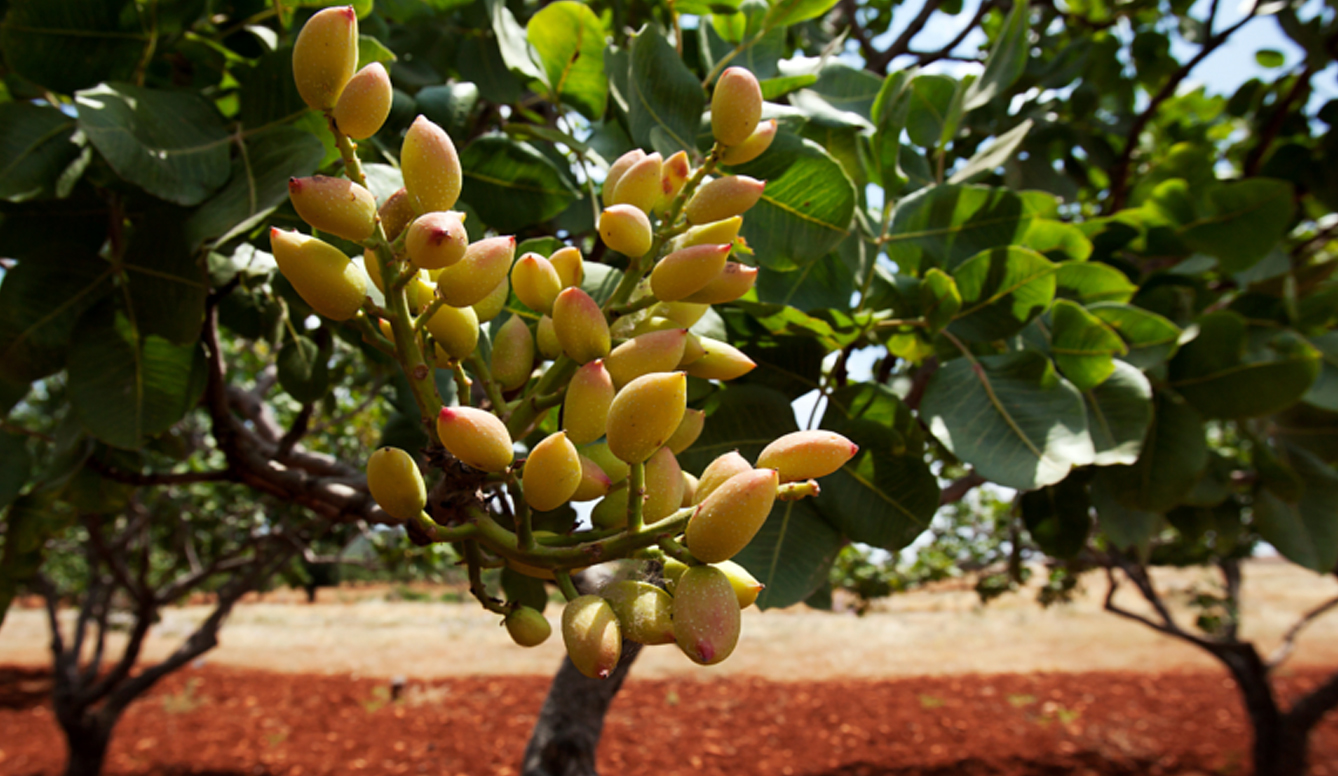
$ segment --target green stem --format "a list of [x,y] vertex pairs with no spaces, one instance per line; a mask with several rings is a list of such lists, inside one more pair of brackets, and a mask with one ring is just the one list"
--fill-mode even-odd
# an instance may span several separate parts
[[420,333],[426,327],[427,323],[445,304],[445,300],[441,296],[436,296],[422,314],[420,314],[414,322],[414,331]]
[[569,602],[581,596],[579,592],[576,588],[572,580],[569,572],[559,570],[554,573],[556,583],[564,598]]
[[579,365],[569,357],[563,355],[553,362],[538,381],[533,386],[527,397],[522,399],[506,420],[506,425],[513,439],[520,439],[527,435],[533,424],[552,406],[545,397],[550,397],[557,393],[567,385]]
[[496,522],[481,506],[468,507],[473,525],[478,529],[477,540],[492,552],[502,557],[543,568],[556,569],[575,569],[612,559],[625,557],[635,550],[654,545],[663,537],[672,537],[682,532],[695,508],[684,508],[661,520],[646,526],[638,535],[622,531],[613,537],[565,547],[556,547],[537,544],[528,550],[520,549],[517,535]]
[[366,314],[360,311],[353,320],[363,335],[363,340],[374,347],[392,357],[396,356],[393,343],[382,335]]
[[492,598],[488,593],[481,576],[482,560],[477,543],[473,541],[466,541],[461,545],[467,564],[470,583],[470,591],[487,610],[504,615],[509,613],[508,608],[501,602]]
[[697,565],[703,565],[701,561],[695,558],[686,547],[672,537],[662,537],[657,542],[666,554],[690,566]]
[[468,358],[469,365],[478,379],[482,382],[485,393],[493,407],[493,413],[499,417],[503,415],[506,404],[499,387],[492,377],[489,366],[485,363],[478,349],[475,349]]
[[536,545],[533,529],[531,511],[523,496],[523,486],[513,480],[513,486],[510,491],[515,508],[518,531],[517,536],[517,548],[522,551],[531,551]]
[[472,397],[471,394],[471,382],[461,363],[456,360],[452,366],[457,398],[457,403],[461,406],[471,406]]
[[627,532],[634,535],[639,533],[644,529],[643,520],[643,507],[645,491],[645,462],[638,462],[630,465],[627,493]]
[[[387,290],[388,319],[392,328],[397,355],[421,415],[421,422],[429,438],[430,447],[440,447],[435,422],[443,403],[436,389],[433,368],[427,364],[409,313],[406,295],[402,289],[391,289],[398,278],[397,266],[380,217],[375,220],[373,237],[376,255]],[[353,181],[366,188],[367,182],[353,142],[330,120],[329,126],[344,162],[347,175]]]

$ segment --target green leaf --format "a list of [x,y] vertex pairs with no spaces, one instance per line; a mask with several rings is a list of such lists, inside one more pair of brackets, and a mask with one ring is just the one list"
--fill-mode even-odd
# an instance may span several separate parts
[[764,101],[774,101],[785,95],[810,86],[818,80],[817,76],[813,74],[783,76],[761,80],[760,85]]
[[1305,450],[1315,455],[1321,460],[1331,464],[1338,462],[1338,413],[1325,411],[1305,403],[1299,403],[1270,418],[1273,438],[1290,446]]
[[842,434],[861,447],[857,455],[840,469],[822,480],[822,493],[816,503],[819,512],[849,539],[894,551],[906,546],[927,529],[939,505],[939,487],[923,456],[922,432],[910,409],[888,388],[872,383],[846,387],[830,395],[821,427]]
[[809,336],[778,336],[774,335],[757,338],[745,344],[739,343],[740,348],[758,365],[742,379],[740,384],[760,385],[772,388],[790,397],[796,398],[819,387],[822,370],[822,361],[829,351],[820,341]]
[[159,198],[184,206],[198,205],[226,181],[230,172],[229,147],[231,139],[214,107],[207,101],[192,93],[159,91],[126,84],[109,83],[76,93],[80,128],[117,174]]
[[720,399],[708,416],[703,432],[696,442],[678,457],[684,470],[699,475],[713,459],[734,449],[750,460],[755,460],[764,447],[779,437],[798,430],[790,400],[783,394],[771,388],[745,384],[731,386],[719,393]]
[[[277,374],[280,385],[295,400],[303,404],[321,401],[330,389],[329,350],[321,348],[308,337],[299,336],[295,339],[289,338],[279,353],[277,360]],[[333,342],[327,338],[327,343]]]
[[1304,396],[1319,374],[1322,354],[1300,336],[1290,331],[1261,330],[1252,338],[1244,318],[1233,311],[1224,310],[1199,317],[1199,335],[1183,346],[1170,364],[1169,376],[1172,387],[1207,417],[1253,417],[1279,411]]
[[74,326],[81,315],[111,289],[112,268],[106,262],[83,248],[57,243],[53,244],[21,260],[18,265],[6,272],[0,285],[0,376],[7,382],[24,385],[64,368]]
[[921,417],[927,420],[931,431],[955,456],[972,465],[986,479],[1007,487],[1030,490],[1061,481],[1073,467],[1093,462],[1094,448],[1086,426],[1085,409],[1081,394],[1055,371],[1050,361],[1040,352],[1028,349],[1010,354],[951,360],[935,373],[925,390],[920,409]]
[[76,124],[71,117],[54,108],[18,102],[0,104],[0,198],[11,203],[58,196],[62,174],[81,156],[81,147],[72,141]]
[[1100,466],[1134,463],[1140,455],[1153,413],[1152,388],[1147,378],[1138,368],[1124,361],[1116,361],[1111,375],[1098,386],[1084,393],[1088,429],[1095,449],[1094,464]]
[[481,91],[479,85],[469,82],[457,82],[421,89],[415,96],[416,108],[430,120],[442,127],[451,137],[461,137],[468,132],[470,121],[478,104]]
[[904,198],[897,206],[886,247],[888,258],[904,271],[925,270],[931,267],[941,267],[950,271],[966,260],[990,248],[1020,244],[1037,216],[1032,204],[1008,189],[977,186],[944,185],[927,188]]
[[464,179],[462,198],[472,206],[489,226],[504,233],[517,231],[531,224],[548,220],[561,212],[580,193],[563,172],[546,156],[533,146],[498,135],[480,137],[462,151],[461,157]]
[[991,341],[1006,338],[1020,330],[1049,306],[1055,295],[1055,265],[1036,252],[1015,245],[983,251],[959,265],[952,274],[962,298],[962,307],[949,326],[949,332],[966,339]]
[[843,544],[839,532],[824,520],[809,499],[776,502],[767,520],[754,538],[733,560],[742,565],[765,586],[757,601],[759,609],[782,608],[804,601],[826,581],[832,563]]
[[914,72],[902,70],[886,77],[870,109],[871,117],[876,129],[871,145],[873,165],[886,197],[897,197],[909,181],[908,175],[901,168],[901,136],[907,122],[912,101],[910,88]]
[[522,95],[522,85],[508,68],[496,38],[471,36],[461,42],[456,62],[461,78],[476,85],[481,93],[487,95],[489,100],[501,104],[509,104],[519,101]]
[[991,174],[998,168],[1003,166],[1016,152],[1032,127],[1034,122],[1028,118],[1012,129],[999,136],[987,147],[978,151],[960,168],[947,179],[949,184],[967,183],[976,178]]
[[1023,239],[1022,244],[1057,262],[1086,262],[1093,252],[1093,244],[1077,225],[1043,218],[1035,218]]
[[123,260],[124,275],[129,282],[129,300],[134,312],[135,323],[141,335],[157,335],[177,344],[191,344],[199,338],[209,286],[201,258],[193,252],[185,239],[179,211],[165,208],[147,216],[138,223]]
[[1304,483],[1303,493],[1297,501],[1285,501],[1264,488],[1255,491],[1253,520],[1255,529],[1284,556],[1296,563],[1319,573],[1330,573],[1338,561],[1338,472],[1312,455],[1300,450],[1291,450],[1288,461]]
[[623,272],[608,265],[589,262],[585,263],[585,274],[581,285],[582,289],[601,305],[609,298],[616,289],[623,276]]
[[716,14],[711,17],[711,24],[699,24],[698,39],[702,72],[711,73],[723,58],[730,57],[729,64],[747,69],[762,83],[779,75],[778,63],[786,55],[786,29],[777,27],[761,32],[761,24],[765,11],[758,3],[750,3],[739,13],[724,15]]
[[27,448],[27,437],[6,432],[0,432],[0,510],[8,507],[19,495],[26,484],[31,473],[32,461]]
[[782,270],[803,266],[826,255],[849,235],[857,199],[855,188],[839,163],[817,144],[788,133],[777,134],[769,151],[752,162],[736,168],[736,172],[766,181],[766,187],[759,202],[748,213],[741,232],[764,267]]
[[508,602],[516,602],[536,610],[542,613],[548,602],[548,595],[545,583],[541,580],[518,572],[506,566],[501,572],[501,585]]
[[960,290],[952,277],[938,268],[932,268],[924,274],[920,288],[919,301],[921,313],[931,334],[936,333],[949,324],[961,309],[963,302]]
[[825,14],[835,6],[838,0],[771,0],[771,7],[766,18],[766,24],[767,28],[791,26],[803,21],[816,18]]
[[526,39],[526,30],[520,26],[514,15],[502,0],[485,0],[492,22],[492,26],[503,61],[512,72],[526,78],[544,81],[547,74],[538,64],[533,50]]
[[1312,385],[1303,398],[1306,403],[1331,411],[1338,411],[1338,332],[1328,331],[1321,335],[1310,338],[1310,342],[1322,355],[1321,371]]
[[1209,461],[1202,418],[1192,405],[1171,393],[1163,392],[1156,395],[1154,414],[1137,461],[1133,465],[1110,466],[1101,471],[1113,487],[1112,496],[1122,504],[1134,510],[1162,513],[1177,505],[1194,487]]
[[1056,301],[1051,312],[1051,340],[1050,351],[1060,371],[1081,391],[1087,391],[1103,383],[1115,370],[1114,356],[1127,354],[1127,348],[1117,333],[1081,306],[1070,301],[1061,299]]
[[48,494],[28,494],[18,498],[4,513],[3,551],[0,555],[0,623],[21,586],[29,582],[41,567],[47,540],[66,528],[73,518],[71,510]]
[[105,307],[85,315],[76,332],[75,343],[70,352],[68,389],[71,403],[82,424],[92,435],[109,445],[124,449],[136,449],[143,446],[148,438],[167,430],[195,405],[204,387],[204,357],[198,345],[177,346],[157,336],[140,336],[125,317]]
[[[309,109],[297,90],[292,70],[292,47],[286,46],[262,55],[249,69],[240,69],[236,76],[239,82],[240,109],[238,117],[244,127],[255,130],[276,122],[284,122],[308,113]],[[324,125],[324,119],[312,112],[320,121]]]
[[807,312],[828,308],[847,308],[854,290],[854,276],[848,267],[836,255],[830,255],[822,259],[809,263],[795,271],[787,272],[761,268],[755,287],[759,301],[766,303],[788,305]]
[[1071,475],[1057,484],[1023,494],[1020,499],[1020,512],[1028,531],[1045,554],[1060,558],[1072,558],[1083,550],[1091,527],[1090,505],[1084,476]]
[[324,152],[320,140],[311,134],[291,127],[279,126],[258,133],[245,140],[245,153],[238,153],[232,163],[232,172],[227,184],[190,216],[185,225],[187,243],[193,249],[208,241],[220,245],[253,228],[288,199],[288,178],[310,175],[317,170]]
[[1241,272],[1256,264],[1267,255],[1290,229],[1295,210],[1293,185],[1289,182],[1265,178],[1252,178],[1244,181],[1211,184],[1201,195],[1191,191],[1188,183],[1182,179],[1168,180],[1157,186],[1147,205],[1176,226],[1176,233],[1190,249],[1217,257],[1222,271],[1230,273]]
[[906,118],[906,129],[912,142],[922,147],[931,149],[939,147],[942,137],[956,130],[950,123],[952,104],[958,89],[958,82],[947,75],[917,75],[909,86],[909,106]]
[[360,35],[359,40],[357,69],[361,69],[374,62],[383,64],[392,63],[397,60],[396,55],[377,38],[367,35]]
[[603,116],[608,97],[608,80],[604,73],[605,30],[599,19],[586,4],[572,0],[561,0],[543,7],[527,23],[526,30],[529,41],[537,54],[539,62],[546,72],[549,90],[554,100],[566,102],[587,118],[595,121]]
[[1273,49],[1261,49],[1255,52],[1255,60],[1261,67],[1270,68],[1278,68],[1285,65],[1286,57],[1280,52]]
[[963,106],[968,112],[984,106],[1007,91],[1021,76],[1026,69],[1030,44],[1028,39],[1029,29],[1029,4],[1023,0],[1014,3],[999,32],[986,63],[984,73],[968,87]]
[[1144,545],[1156,531],[1162,522],[1161,514],[1132,508],[1122,503],[1115,496],[1118,487],[1108,476],[1109,469],[1099,469],[1093,480],[1090,489],[1091,501],[1097,512],[1100,528],[1117,548],[1123,550]]
[[1164,362],[1176,353],[1181,332],[1180,328],[1162,316],[1147,310],[1130,305],[1111,302],[1090,303],[1087,310],[1115,330],[1128,345],[1129,351],[1124,360],[1141,369],[1150,369]]
[[1095,262],[1089,263],[1063,263],[1059,265],[1056,276],[1058,296],[1075,300],[1085,305],[1102,302],[1127,303],[1138,290],[1137,286],[1129,281],[1123,272],[1109,265]]
[[[647,24],[630,42],[630,65],[627,95],[630,133],[633,141],[639,146],[656,149],[667,155],[678,150],[695,151],[695,142],[705,102],[705,98],[699,81],[656,27]],[[657,130],[670,147],[658,147],[653,142],[652,130]]]
[[11,0],[0,30],[0,48],[9,67],[19,74],[58,93],[69,94],[102,81],[130,78],[151,40],[136,22],[138,15],[129,0]]

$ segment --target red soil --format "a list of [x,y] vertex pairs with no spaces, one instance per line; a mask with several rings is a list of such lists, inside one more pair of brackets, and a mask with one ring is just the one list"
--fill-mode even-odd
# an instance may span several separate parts
[[[734,677],[715,681],[635,680],[635,674],[610,711],[598,762],[604,775],[865,776],[1111,774],[1248,774],[1250,735],[1234,686],[1224,675],[1206,673],[1136,674],[1104,673],[930,677],[885,681],[778,682]],[[461,678],[408,684],[395,702],[385,681],[266,673],[207,666],[174,674],[128,711],[117,729],[107,764],[107,775],[314,776],[325,774],[516,774],[523,748],[547,688],[547,677]],[[63,742],[49,706],[50,675],[26,668],[0,668],[0,773],[15,776],[58,775],[63,762]],[[1338,776],[1338,712],[1330,714],[1311,738],[1312,775]],[[1278,681],[1285,698],[1314,687],[1326,672],[1301,670]]]

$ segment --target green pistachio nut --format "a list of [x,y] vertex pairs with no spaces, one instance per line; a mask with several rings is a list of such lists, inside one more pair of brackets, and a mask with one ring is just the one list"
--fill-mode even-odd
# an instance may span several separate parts
[[560,279],[562,288],[579,287],[584,279],[584,268],[583,259],[580,249],[573,246],[566,246],[556,251],[549,257],[549,261],[557,272]]
[[614,196],[618,182],[629,169],[646,156],[645,152],[640,149],[634,149],[624,154],[612,163],[605,178],[602,189],[602,204],[606,207],[614,204]]
[[673,608],[673,598],[664,590],[648,583],[632,580],[623,580],[605,586],[600,594],[608,602],[621,626],[623,639],[647,645],[674,643]]
[[551,314],[553,304],[557,295],[563,288],[562,281],[556,269],[550,261],[537,253],[530,252],[523,255],[515,263],[511,270],[510,279],[512,287],[520,301],[531,309],[545,315]]
[[406,189],[417,213],[422,214],[434,211],[449,211],[459,198],[462,184],[462,171],[457,151],[448,134],[439,126],[420,114],[409,127],[401,147],[400,166]]
[[324,8],[312,16],[299,33],[293,47],[292,62],[294,80],[300,96],[307,105],[318,112],[334,109],[343,90],[354,74],[358,58],[358,22],[353,6]]
[[758,469],[738,474],[717,488],[699,504],[688,524],[685,534],[687,546],[694,556],[707,563],[717,563],[729,559],[746,546],[764,523],[774,503],[779,480],[776,471],[771,469]]
[[596,359],[585,364],[577,369],[568,385],[563,406],[562,427],[576,444],[586,445],[605,435],[609,410],[616,392],[613,381],[602,360]]
[[514,455],[511,437],[504,423],[493,414],[476,408],[466,407],[446,407],[441,410],[437,422],[438,437],[449,452],[462,462],[474,468],[488,472],[499,472],[505,470],[512,462]]
[[684,210],[688,222],[694,224],[707,224],[739,216],[752,208],[761,197],[765,186],[765,181],[760,181],[746,176],[730,175],[710,181],[698,188]]
[[610,353],[611,337],[607,321],[598,304],[585,292],[579,288],[571,287],[560,292],[554,302],[552,314],[555,332],[565,354],[578,363],[583,364],[606,356]]
[[704,427],[706,411],[688,408],[685,413],[682,421],[666,443],[667,447],[671,449],[675,455],[680,454],[694,443],[700,435]]
[[735,650],[741,630],[741,613],[734,590],[725,574],[713,566],[706,565],[687,568],[676,583],[673,601],[673,624],[675,640],[680,648],[693,662],[703,665],[714,665],[724,660]]
[[726,165],[732,166],[744,164],[753,160],[762,155],[771,145],[777,132],[778,124],[777,119],[771,119],[758,125],[754,132],[739,144],[726,148],[721,158],[721,162]]
[[576,448],[562,431],[550,435],[535,445],[526,459],[522,476],[522,485],[525,501],[532,509],[543,512],[554,510],[571,500],[581,483],[582,469],[580,458]]
[[741,351],[726,343],[701,336],[700,342],[705,351],[704,355],[684,367],[687,374],[704,379],[713,380],[728,381],[744,375],[756,367],[756,363]]
[[479,337],[479,322],[473,309],[469,307],[459,308],[443,305],[436,310],[425,326],[439,347],[453,360],[460,361],[469,357],[476,348]]
[[409,225],[404,247],[412,263],[421,269],[438,270],[454,265],[465,257],[469,246],[469,240],[460,213],[452,211],[434,211],[420,216]]
[[859,447],[844,436],[830,431],[820,430],[809,430],[786,434],[767,445],[760,454],[756,464],[757,468],[772,468],[777,470],[781,483],[819,478],[835,472],[858,453]]
[[272,228],[270,232],[271,251],[280,270],[301,297],[319,314],[336,321],[342,321],[353,317],[363,305],[370,282],[366,273],[337,248],[316,238],[296,232]]
[[492,345],[490,369],[493,380],[497,382],[505,392],[514,390],[524,385],[529,379],[533,371],[535,358],[535,345],[528,326],[523,318],[512,314],[498,329]]
[[729,67],[722,73],[716,83],[711,103],[711,122],[713,136],[723,146],[734,146],[744,142],[755,130],[761,117],[763,98],[760,85],[753,73],[741,67]]
[[525,606],[518,606],[506,615],[504,622],[508,633],[515,643],[523,647],[534,647],[543,643],[550,637],[552,630],[550,623],[538,610]]
[[361,242],[370,238],[375,229],[377,210],[374,196],[366,188],[346,179],[318,175],[304,178],[290,178],[288,186],[290,199],[299,216],[314,228],[354,242]]
[[645,498],[642,508],[643,522],[649,524],[660,520],[676,512],[681,506],[684,483],[681,468],[673,452],[667,447],[662,447],[645,463]]
[[384,66],[377,61],[369,64],[354,74],[344,87],[333,110],[334,119],[340,131],[356,140],[366,139],[379,131],[389,114],[393,99],[393,90],[389,76]]
[[733,477],[738,474],[752,470],[752,465],[741,455],[736,451],[732,451],[719,456],[710,463],[702,473],[697,486],[694,502],[699,504],[713,493],[718,488]]
[[688,333],[686,329],[674,328],[645,333],[628,340],[612,350],[604,362],[616,388],[620,389],[638,377],[657,372],[669,372],[675,369],[681,361]]
[[438,292],[447,304],[458,307],[472,306],[487,298],[507,277],[515,252],[515,238],[510,235],[480,240],[469,245],[464,257],[454,264],[435,273]]
[[384,447],[377,450],[369,457],[367,465],[367,484],[372,496],[385,512],[402,521],[409,521],[417,518],[426,505],[427,495],[424,481],[416,463],[406,451],[392,447]]
[[658,153],[653,153],[644,157],[631,166],[617,181],[612,200],[613,205],[630,205],[644,212],[650,212],[661,195],[662,156]]
[[563,611],[562,622],[562,633],[568,656],[579,671],[589,678],[604,679],[611,675],[618,662],[621,652],[621,630],[617,619],[609,603],[602,598],[592,595],[585,595],[568,602]]
[[615,396],[609,411],[606,437],[610,450],[620,459],[632,464],[644,462],[663,446],[679,425],[686,408],[686,375],[681,372],[647,374],[631,381]]
[[623,204],[615,204],[603,210],[599,217],[598,230],[601,239],[610,249],[631,257],[639,257],[646,253],[651,247],[653,235],[650,222],[645,212],[635,206]]
[[680,301],[701,290],[724,270],[732,246],[728,244],[709,244],[690,247],[672,252],[657,263],[651,273],[651,289],[656,298],[664,302]]

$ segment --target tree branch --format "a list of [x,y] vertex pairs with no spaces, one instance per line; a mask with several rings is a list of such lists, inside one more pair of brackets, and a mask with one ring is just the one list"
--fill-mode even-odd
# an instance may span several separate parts
[[1301,632],[1316,619],[1338,606],[1338,596],[1326,601],[1307,612],[1292,625],[1284,635],[1281,644],[1268,660],[1267,665],[1270,670],[1278,667],[1290,657],[1294,650],[1296,642]]
[[956,480],[941,490],[939,505],[944,506],[955,503],[961,500],[974,488],[986,482],[986,478],[973,471]]
[[94,455],[85,460],[87,465],[101,476],[119,483],[138,486],[157,486],[229,481],[233,479],[233,473],[227,469],[213,471],[170,473],[150,473],[130,472],[119,469],[112,465],[99,460]]
[[1277,137],[1286,121],[1291,106],[1308,88],[1315,71],[1313,62],[1308,62],[1284,97],[1275,106],[1274,113],[1256,145],[1249,152],[1243,166],[1243,177],[1252,177],[1257,175],[1265,154]]
[[1254,19],[1260,0],[1256,0],[1247,14],[1240,21],[1218,34],[1207,39],[1197,54],[1175,71],[1158,92],[1154,95],[1145,109],[1136,117],[1127,134],[1124,148],[1119,158],[1111,170],[1110,194],[1103,212],[1107,215],[1123,208],[1128,196],[1128,180],[1131,170],[1133,155],[1138,146],[1140,137],[1149,122],[1163,103],[1172,96],[1179,85],[1201,61],[1205,59],[1224,43],[1233,34],[1246,24]]

